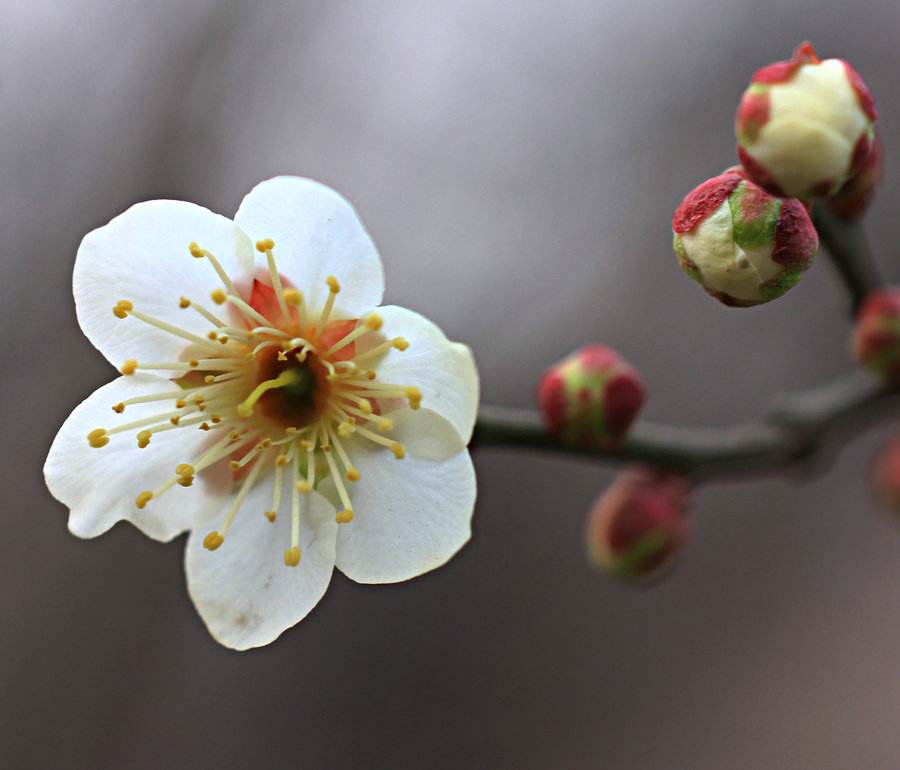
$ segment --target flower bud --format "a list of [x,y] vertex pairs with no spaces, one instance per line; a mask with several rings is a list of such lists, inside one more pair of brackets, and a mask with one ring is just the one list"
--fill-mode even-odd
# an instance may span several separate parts
[[775,197],[747,178],[743,169],[736,166],[698,186],[685,197],[673,215],[674,249],[682,270],[705,289],[709,294],[728,306],[747,307],[763,303],[779,297],[797,283],[812,261],[818,248],[818,237],[805,206],[797,200]]
[[865,213],[874,197],[875,192],[883,177],[884,153],[883,144],[876,131],[874,144],[871,152],[855,175],[849,179],[839,192],[827,201],[828,208],[840,217],[846,220],[853,220],[861,218]]
[[566,443],[585,446],[607,446],[624,436],[644,403],[645,389],[637,371],[628,364],[613,350],[601,345],[590,345],[580,349],[552,367],[543,376],[538,387],[538,401],[547,429]]
[[887,288],[870,293],[866,298],[857,316],[853,337],[853,349],[856,359],[862,364],[891,382],[900,383],[900,288]]
[[589,514],[586,533],[589,557],[596,566],[606,572],[627,579],[643,579],[659,575],[670,565],[686,540],[687,526],[685,506],[689,487],[685,479],[677,475],[644,468],[630,468],[623,472],[612,485],[597,501]]
[[891,512],[900,513],[900,436],[887,443],[874,457],[871,470],[871,484],[876,497]]
[[873,127],[876,117],[873,97],[857,72],[846,62],[840,59],[819,60],[810,43],[799,46],[789,61],[776,62],[757,71],[742,98],[736,116],[736,131],[740,159],[752,179],[775,194],[804,198],[828,196],[836,192],[860,168],[870,152],[874,138]]

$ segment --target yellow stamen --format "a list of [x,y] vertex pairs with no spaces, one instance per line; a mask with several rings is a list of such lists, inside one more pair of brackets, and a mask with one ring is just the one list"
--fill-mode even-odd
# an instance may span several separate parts
[[297,382],[299,378],[298,374],[295,370],[287,369],[282,372],[278,377],[260,383],[242,403],[237,407],[237,411],[240,416],[246,418],[253,414],[253,408],[256,403],[268,390],[280,388]]
[[108,433],[106,429],[102,428],[98,428],[91,431],[86,435],[90,446],[94,448],[101,448],[109,443]]
[[143,509],[150,500],[154,497],[154,493],[151,491],[143,491],[138,494],[135,500],[135,504],[138,509]]
[[185,309],[191,306],[191,303],[189,299],[185,297],[181,297],[179,301],[179,306],[181,309]]
[[346,509],[337,513],[335,519],[337,523],[342,524],[348,523],[352,521],[354,517],[354,513],[352,509]]
[[301,558],[301,551],[299,546],[293,546],[285,550],[284,555],[284,562],[286,566],[295,567],[299,565]]
[[417,387],[411,386],[405,389],[405,394],[408,400],[410,407],[414,410],[419,409],[422,399],[422,393]]
[[225,303],[227,298],[225,291],[220,288],[216,288],[211,292],[210,296],[213,302],[217,305],[221,305]]
[[123,413],[125,409],[125,404],[122,402],[119,403],[114,405],[113,404],[112,409],[113,411],[119,414]]
[[329,276],[325,279],[329,289],[329,293],[319,319],[318,328],[320,331],[324,329],[333,308],[336,295],[340,292],[341,288],[337,279],[333,276]]
[[124,375],[129,376],[134,374],[137,368],[137,361],[134,359],[129,359],[124,362],[119,371]]
[[133,304],[127,300],[120,300],[114,307],[112,312],[117,318],[122,319],[126,318],[129,311],[133,310]]
[[203,541],[203,546],[212,552],[217,549],[224,543],[224,537],[216,531],[212,531],[206,535]]

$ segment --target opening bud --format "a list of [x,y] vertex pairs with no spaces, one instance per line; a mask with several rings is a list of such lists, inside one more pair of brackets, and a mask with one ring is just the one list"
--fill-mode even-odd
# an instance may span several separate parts
[[602,571],[627,580],[644,580],[661,575],[670,567],[687,538],[687,525],[685,507],[689,486],[683,477],[657,470],[644,468],[629,468],[620,475],[609,489],[597,500],[589,514],[586,531],[588,553],[592,563]]
[[891,382],[900,384],[900,288],[887,288],[873,292],[867,296],[857,316],[853,336],[853,351],[856,358],[860,363]]
[[855,175],[850,178],[837,194],[828,200],[827,204],[831,211],[845,220],[856,220],[861,218],[867,210],[883,177],[884,161],[884,146],[877,132],[871,152]]
[[734,167],[698,186],[686,196],[672,216],[673,247],[683,272],[698,283],[712,296],[727,306],[749,307],[770,301],[782,295],[795,285],[810,266],[818,248],[818,237],[805,206],[799,200],[778,198],[747,178],[745,169]]
[[735,124],[740,159],[753,180],[775,194],[806,199],[829,196],[835,193],[859,170],[871,151],[874,138],[873,126],[877,116],[872,95],[860,76],[846,61],[839,59],[820,60],[809,42],[797,48],[790,60],[772,63],[756,72],[738,107]]
[[645,389],[638,373],[611,348],[601,345],[590,345],[580,349],[552,367],[544,374],[539,383],[537,397],[546,427],[564,442],[584,446],[606,446],[622,438],[627,432],[644,403]]

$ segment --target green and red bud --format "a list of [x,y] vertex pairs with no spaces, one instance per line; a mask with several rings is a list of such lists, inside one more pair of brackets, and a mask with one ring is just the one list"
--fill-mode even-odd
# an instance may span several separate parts
[[837,194],[827,200],[828,207],[838,216],[846,220],[855,220],[861,218],[866,212],[883,177],[884,157],[884,146],[877,132],[871,153],[854,176],[850,178]]
[[840,59],[819,60],[812,46],[806,42],[796,50],[790,60],[770,64],[756,72],[738,107],[736,121],[739,156],[751,179],[775,194],[806,199],[829,196],[837,192],[862,166],[872,149],[876,114],[873,97],[861,77],[847,62]]
[[682,270],[705,289],[709,294],[728,306],[747,307],[767,302],[780,296],[796,284],[811,264],[818,248],[818,237],[805,206],[798,200],[776,197],[748,179],[743,168],[734,167],[700,185],[687,195],[673,214],[672,223],[674,234],[673,246]]
[[886,288],[871,293],[866,298],[857,316],[853,336],[853,351],[856,358],[860,363],[892,383],[900,383],[900,288]]
[[638,372],[610,348],[602,345],[589,345],[578,350],[549,369],[540,380],[537,393],[538,402],[547,429],[566,444],[603,447],[614,443],[625,435],[645,401],[645,389]]
[[633,580],[646,579],[659,575],[669,567],[679,553],[687,537],[686,501],[691,487],[683,477],[663,471],[643,468],[630,468],[620,474],[614,483],[595,503],[588,517],[586,536],[589,556],[593,564],[603,571],[621,578]]

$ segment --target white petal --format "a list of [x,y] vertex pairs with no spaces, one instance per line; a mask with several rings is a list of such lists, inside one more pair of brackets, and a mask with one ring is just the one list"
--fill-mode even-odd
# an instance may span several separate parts
[[300,542],[302,556],[299,566],[289,567],[284,564],[283,553],[290,545],[291,520],[289,494],[286,490],[277,519],[271,524],[262,513],[271,508],[273,483],[271,474],[250,491],[219,549],[211,552],[202,546],[206,530],[195,530],[189,537],[185,555],[185,563],[189,594],[214,639],[227,647],[242,650],[267,644],[304,618],[323,596],[329,584],[334,565],[337,528],[334,508],[319,494],[313,493],[302,500]]
[[417,313],[398,306],[385,306],[377,310],[384,320],[384,333],[390,337],[403,336],[409,341],[410,347],[404,352],[392,348],[376,366],[379,381],[418,387],[423,395],[422,408],[430,409],[448,420],[459,434],[464,445],[470,441],[476,418],[479,398],[479,379],[472,352],[466,345],[449,341],[439,327]]
[[383,268],[376,248],[351,205],[339,194],[326,186],[305,178],[283,176],[265,181],[256,186],[243,200],[234,219],[254,240],[270,238],[275,241],[274,253],[280,272],[294,285],[302,291],[310,308],[318,312],[327,297],[326,277],[334,275],[341,284],[341,291],[337,298],[337,305],[347,317],[358,317],[381,303],[384,289]]
[[149,447],[139,449],[133,432],[114,434],[104,448],[91,448],[86,438],[88,432],[99,427],[107,428],[163,412],[171,401],[129,406],[122,415],[113,412],[111,406],[131,397],[173,390],[171,381],[149,375],[138,374],[131,377],[121,377],[100,388],[78,406],[64,423],[53,442],[44,467],[45,481],[54,497],[70,508],[69,530],[78,537],[89,538],[102,534],[120,520],[129,521],[153,539],[167,541],[205,519],[228,495],[232,482],[226,465],[215,466],[198,475],[191,487],[176,485],[141,509],[136,508],[135,497],[142,491],[155,489],[172,476],[177,465],[193,460],[211,441],[210,435],[189,427],[165,432],[153,437]]
[[110,222],[85,236],[78,250],[73,277],[73,287],[79,324],[86,335],[107,359],[117,367],[130,358],[146,361],[175,361],[190,343],[132,317],[118,319],[111,313],[118,300],[130,300],[137,310],[166,321],[202,337],[213,327],[194,310],[179,308],[179,297],[184,296],[216,311],[209,294],[223,285],[207,258],[193,258],[187,248],[192,241],[214,254],[228,275],[242,292],[250,286],[254,261],[252,243],[232,221],[197,205],[179,201],[157,200],[136,204]]
[[408,455],[404,460],[397,460],[384,449],[361,449],[354,447],[352,458],[362,477],[353,487],[352,494],[355,516],[350,523],[341,525],[338,538],[337,567],[353,580],[363,583],[388,583],[410,579],[443,565],[467,542],[471,534],[471,522],[476,494],[475,474],[468,451],[464,450],[446,460],[431,460]]

